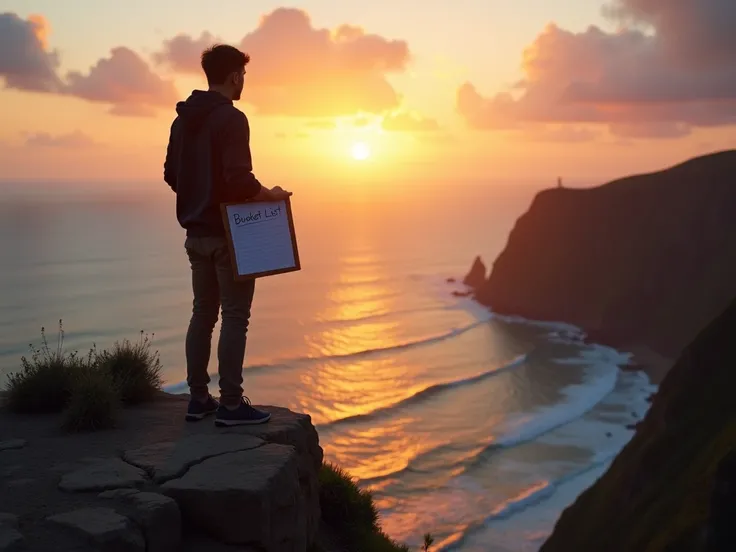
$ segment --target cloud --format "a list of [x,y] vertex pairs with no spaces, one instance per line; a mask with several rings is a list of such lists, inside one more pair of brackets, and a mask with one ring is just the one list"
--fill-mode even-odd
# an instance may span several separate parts
[[690,64],[720,65],[724,63],[733,63],[733,59],[736,54],[736,34],[733,29],[736,24],[736,3],[731,0],[613,0],[604,10],[608,15],[624,23],[641,24],[655,28],[668,54]]
[[179,96],[172,81],[163,79],[152,71],[146,62],[136,53],[125,47],[118,47],[111,50],[110,57],[100,59],[85,75],[79,72],[68,73],[65,93],[94,102],[101,102],[113,104],[112,113],[123,115],[150,115],[153,107],[174,106]]
[[50,29],[48,23],[42,16],[36,15],[24,20],[13,13],[0,13],[0,76],[4,77],[5,87],[38,92],[55,92],[61,87],[61,82],[58,77],[56,71],[59,65],[59,57],[57,51],[48,51],[47,38]]
[[111,50],[109,57],[99,59],[86,75],[78,71],[71,71],[63,80],[58,73],[60,61],[57,51],[48,51],[47,39],[51,29],[43,16],[30,16],[26,21],[12,13],[1,13],[0,18],[0,76],[4,77],[6,87],[37,92],[45,92],[77,97],[88,101],[112,104],[111,113],[122,115],[147,116],[155,115],[155,107],[173,106],[179,97],[172,81],[163,79],[152,71],[148,64],[138,54],[126,47],[118,47]]
[[164,41],[164,45],[162,50],[153,54],[153,59],[156,64],[168,66],[175,71],[184,73],[201,71],[200,58],[203,51],[221,40],[208,32],[203,32],[200,37],[195,39],[183,33]]
[[608,33],[595,26],[576,34],[550,24],[523,53],[524,78],[509,90],[491,97],[483,97],[472,83],[465,83],[457,91],[456,108],[471,127],[478,129],[510,129],[534,123],[608,124],[612,132],[620,136],[661,138],[687,135],[693,128],[736,124],[736,32],[736,4],[730,0],[682,0],[675,2],[660,0],[617,0],[607,8],[609,15],[626,24],[619,32]]
[[[385,77],[389,74],[404,72],[411,57],[406,41],[392,40],[367,32],[357,26],[341,25],[334,30],[315,28],[306,12],[292,8],[278,8],[261,18],[258,27],[243,38],[238,46],[251,56],[246,82],[245,100],[254,106],[259,113],[273,115],[320,117],[351,115],[360,112],[377,114],[398,107],[401,98]],[[182,72],[200,73],[199,56],[201,46],[208,45],[210,35],[204,34],[205,39],[193,39],[180,35],[166,42],[162,51],[155,54],[158,62],[167,64]]]
[[416,132],[426,132],[439,130],[440,126],[436,120],[428,118],[424,118],[414,113],[401,112],[388,115],[383,118],[382,125],[383,129],[389,131]]
[[73,148],[81,148],[101,145],[92,138],[83,132],[77,130],[67,134],[53,135],[43,132],[34,133],[26,135],[25,145],[31,147]]

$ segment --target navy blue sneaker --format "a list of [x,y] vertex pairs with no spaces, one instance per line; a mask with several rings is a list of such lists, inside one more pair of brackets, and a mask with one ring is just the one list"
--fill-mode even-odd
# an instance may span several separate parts
[[219,402],[210,395],[205,403],[195,399],[190,399],[187,411],[186,418],[187,421],[199,421],[207,416],[217,412],[218,408],[220,407]]
[[215,420],[215,426],[226,427],[244,425],[252,425],[261,424],[269,421],[271,414],[257,409],[251,406],[250,401],[247,397],[243,397],[240,404],[237,409],[232,410],[222,405],[218,408]]

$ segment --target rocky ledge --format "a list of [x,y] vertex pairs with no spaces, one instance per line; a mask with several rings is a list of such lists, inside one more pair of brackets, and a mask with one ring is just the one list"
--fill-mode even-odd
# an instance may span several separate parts
[[0,418],[0,496],[0,551],[85,550],[158,552],[184,550],[216,550],[218,546],[237,545],[236,550],[303,552],[315,541],[320,521],[318,473],[324,456],[309,416],[276,407],[261,407],[273,414],[270,422],[260,426],[220,429],[210,420],[189,424],[182,421],[187,397],[169,395],[151,405],[127,412],[118,430],[71,435],[60,432],[52,417],[28,418],[3,414]]

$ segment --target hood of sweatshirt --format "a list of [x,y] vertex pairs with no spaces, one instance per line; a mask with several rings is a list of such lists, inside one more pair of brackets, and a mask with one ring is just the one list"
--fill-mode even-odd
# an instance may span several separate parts
[[223,105],[227,104],[232,105],[232,101],[228,99],[218,92],[210,91],[194,90],[186,100],[178,102],[176,106],[176,111],[180,119],[185,126],[191,129],[195,130],[201,127],[204,122],[213,110]]

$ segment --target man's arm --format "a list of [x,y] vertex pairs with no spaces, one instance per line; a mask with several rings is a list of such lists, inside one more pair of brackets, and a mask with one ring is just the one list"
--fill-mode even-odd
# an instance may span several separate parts
[[248,121],[245,115],[238,110],[234,110],[224,129],[222,147],[222,163],[227,197],[234,201],[251,199],[259,195],[263,187],[252,172],[252,160],[249,142],[250,138],[250,133]]
[[164,180],[171,188],[175,193],[177,189],[177,176],[179,152],[178,125],[178,116],[171,125],[169,141],[167,148],[166,156],[164,164]]

